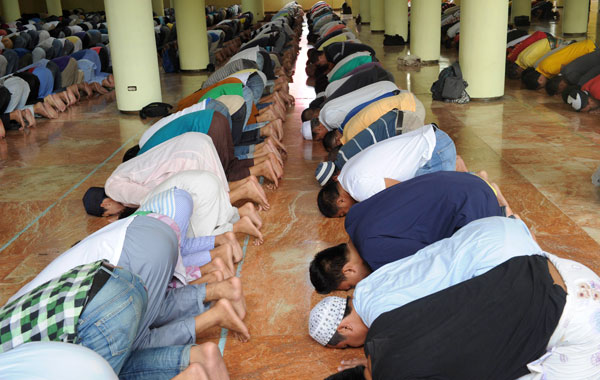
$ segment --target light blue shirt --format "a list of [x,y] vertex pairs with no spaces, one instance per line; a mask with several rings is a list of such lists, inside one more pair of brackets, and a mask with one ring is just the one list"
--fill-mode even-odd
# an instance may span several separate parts
[[525,224],[519,220],[502,217],[490,217],[471,222],[455,233],[452,237],[441,240],[418,251],[413,255],[385,265],[357,284],[354,294],[353,304],[356,311],[366,325],[370,327],[377,317],[382,314],[484,273],[509,259],[517,256],[546,255],[534,240]]

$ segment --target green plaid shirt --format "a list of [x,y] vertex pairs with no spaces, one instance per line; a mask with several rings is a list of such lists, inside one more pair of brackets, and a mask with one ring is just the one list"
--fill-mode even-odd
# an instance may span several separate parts
[[92,263],[79,266],[72,269],[60,276],[41,285],[6,305],[0,309],[0,352],[5,352],[22,344],[32,341],[59,341],[71,343],[75,343],[77,338],[77,324],[86,302],[88,293],[91,288],[95,274],[100,270],[103,261],[97,261]]

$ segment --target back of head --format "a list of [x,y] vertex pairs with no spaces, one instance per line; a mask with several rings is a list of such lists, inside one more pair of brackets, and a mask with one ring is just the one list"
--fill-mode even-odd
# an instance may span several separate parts
[[313,109],[309,107],[305,109],[304,109],[301,114],[301,118],[302,122],[304,122],[313,119],[313,115],[314,109]]
[[86,212],[90,215],[101,217],[106,210],[101,206],[102,201],[107,197],[103,187],[90,187],[86,192],[82,200],[85,208]]
[[137,156],[137,155],[140,150],[140,146],[136,144],[136,145],[127,150],[124,155],[123,158],[122,162],[125,162]]
[[336,246],[328,248],[316,254],[310,265],[309,270],[311,282],[317,292],[321,294],[326,294],[337,289],[345,278],[342,270],[344,266],[348,261],[347,252],[347,245],[343,243]]
[[530,68],[525,69],[522,74],[521,79],[523,83],[526,87],[527,88],[531,90],[537,90],[540,86],[539,82],[538,84],[538,79],[541,74],[535,70],[536,69],[530,67]]
[[318,50],[314,48],[310,48],[307,53],[308,57],[308,61],[313,64],[315,64],[318,60],[319,55],[320,55]]
[[337,187],[337,182],[333,181],[330,181],[319,191],[317,201],[319,210],[325,217],[332,218],[336,216],[338,212],[337,201],[339,197],[339,193]]
[[327,132],[322,142],[325,149],[328,152],[332,151],[335,148],[339,146],[339,145],[336,141],[336,139],[337,135],[335,130],[334,130]]
[[559,89],[559,87],[563,79],[563,78],[560,74],[556,76],[551,78],[547,81],[545,85],[545,89],[548,95],[553,96],[557,94]]
[[519,69],[520,68],[516,63],[509,61],[507,61],[506,66],[506,74],[509,79],[515,80],[520,78],[521,76]]
[[318,94],[325,91],[325,90],[329,84],[329,80],[325,74],[322,74],[317,77],[315,81],[315,92]]

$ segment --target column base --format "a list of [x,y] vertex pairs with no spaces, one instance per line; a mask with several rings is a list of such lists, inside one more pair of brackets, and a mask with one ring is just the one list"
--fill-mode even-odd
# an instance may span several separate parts
[[587,34],[587,32],[583,32],[579,33],[562,33],[563,36],[570,37],[579,37],[586,36]]
[[183,73],[189,74],[198,73],[208,73],[211,71],[207,68],[205,69],[181,69],[180,71]]
[[421,65],[432,65],[437,64],[439,63],[439,59],[435,60],[423,60],[421,61]]
[[471,101],[482,102],[490,102],[499,100],[503,99],[504,96],[498,96],[496,97],[478,98],[471,98]]
[[136,111],[132,110],[129,111],[119,110],[119,112],[127,115],[138,115],[140,110],[142,109]]
[[372,33],[383,34],[384,32],[384,30],[371,30]]

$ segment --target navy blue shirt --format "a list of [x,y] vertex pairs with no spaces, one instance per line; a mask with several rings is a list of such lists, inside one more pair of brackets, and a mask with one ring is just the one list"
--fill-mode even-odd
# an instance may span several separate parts
[[450,237],[453,233],[473,220],[491,216],[501,216],[502,212],[492,188],[482,179],[470,173],[444,171],[419,176],[391,187],[351,207],[345,219],[345,229],[363,259],[374,270],[388,263],[413,254],[426,246],[442,239]]

